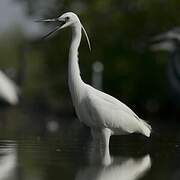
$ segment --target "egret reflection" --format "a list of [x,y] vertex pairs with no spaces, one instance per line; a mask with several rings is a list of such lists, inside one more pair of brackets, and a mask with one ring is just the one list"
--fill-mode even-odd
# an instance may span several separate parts
[[15,178],[16,176],[17,157],[16,146],[14,145],[7,145],[7,148],[6,146],[2,147],[1,146],[0,155],[0,180],[10,180]]
[[103,151],[105,152],[102,156],[102,150],[98,148],[97,144],[98,143],[93,141],[91,145],[91,150],[89,153],[89,159],[90,165],[87,167],[79,171],[76,177],[76,180],[137,180],[145,175],[145,174],[151,167],[151,160],[150,155],[146,155],[143,157],[138,159],[130,157],[131,158],[125,157],[112,157],[109,152],[110,151]]
[[111,163],[110,164],[106,166],[102,165],[92,165],[84,169],[79,171],[76,177],[76,180],[137,180],[145,175],[146,172],[150,169],[151,165],[151,160],[149,155],[147,155],[143,157],[138,159],[130,158],[110,157],[111,161]]

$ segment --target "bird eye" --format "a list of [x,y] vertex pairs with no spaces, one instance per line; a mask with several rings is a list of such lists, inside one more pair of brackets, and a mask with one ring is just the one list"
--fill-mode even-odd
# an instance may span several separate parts
[[70,18],[71,17],[66,17],[65,19],[67,22]]

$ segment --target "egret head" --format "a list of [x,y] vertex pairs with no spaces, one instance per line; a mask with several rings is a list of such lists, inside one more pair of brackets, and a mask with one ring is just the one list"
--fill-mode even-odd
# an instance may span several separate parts
[[39,20],[36,22],[47,22],[54,23],[58,24],[54,30],[48,33],[45,37],[46,38],[52,35],[58,31],[67,27],[81,27],[85,34],[88,44],[90,51],[91,49],[91,47],[89,39],[87,33],[85,29],[81,23],[78,17],[75,13],[71,12],[67,12],[67,13],[62,14],[60,17],[51,19]]
[[71,12],[66,12],[68,13],[65,13],[59,17],[57,18],[59,22],[63,22],[62,27],[61,25],[60,29],[66,28],[64,27],[72,26],[78,23],[81,24],[79,19],[77,15],[76,14]]

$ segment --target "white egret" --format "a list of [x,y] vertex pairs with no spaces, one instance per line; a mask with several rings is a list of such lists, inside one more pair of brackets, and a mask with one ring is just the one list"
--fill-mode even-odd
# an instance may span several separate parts
[[17,86],[4,72],[0,70],[0,98],[2,99],[11,105],[16,105],[18,103],[19,99],[18,94],[19,94],[19,90]]
[[131,109],[121,102],[113,97],[92,87],[84,82],[81,78],[80,73],[78,62],[78,49],[80,44],[81,38],[81,30],[83,30],[87,39],[90,50],[91,48],[88,36],[77,15],[71,12],[68,12],[57,18],[53,19],[39,20],[42,22],[59,22],[63,23],[56,27],[54,31],[51,32],[47,35],[50,35],[59,30],[69,26],[72,28],[72,39],[69,52],[68,78],[68,82],[73,104],[77,114],[80,121],[84,123],[91,128],[91,133],[94,138],[101,137],[101,144],[105,147],[105,151],[109,151],[109,140],[111,135],[119,135],[137,132],[149,137],[151,132],[151,126],[137,116]]

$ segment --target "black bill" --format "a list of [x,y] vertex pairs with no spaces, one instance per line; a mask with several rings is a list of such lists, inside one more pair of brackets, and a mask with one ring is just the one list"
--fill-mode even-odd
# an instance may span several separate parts
[[55,34],[61,27],[62,26],[66,23],[64,20],[60,20],[57,18],[53,18],[55,19],[50,19],[38,20],[34,21],[36,22],[40,22],[49,23],[50,25],[50,23],[54,25],[55,23],[56,27],[55,28],[44,36],[43,35],[42,39],[46,39],[53,36],[54,34],[55,36]]

